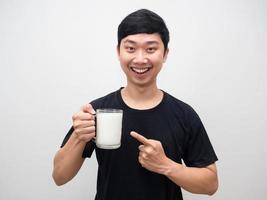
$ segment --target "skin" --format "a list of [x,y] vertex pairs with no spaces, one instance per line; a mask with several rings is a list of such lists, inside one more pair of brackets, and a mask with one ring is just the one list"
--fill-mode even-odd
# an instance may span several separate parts
[[[152,108],[159,104],[163,97],[163,92],[157,88],[157,78],[158,74],[162,68],[165,61],[166,61],[169,50],[164,48],[163,43],[158,33],[150,34],[142,34],[144,33],[126,36],[117,48],[117,52],[121,67],[125,74],[127,79],[127,86],[121,90],[121,94],[124,101],[129,107],[136,109],[147,109]],[[145,138],[142,133],[130,132],[131,136],[140,142],[138,160],[141,166],[150,171],[164,175],[176,184],[188,191],[194,193],[211,195],[215,193],[218,187],[217,169],[215,163],[205,167],[201,168],[188,167],[175,162],[167,157],[160,141]],[[89,103],[80,109],[81,110],[73,115],[73,120],[74,132],[64,147],[59,150],[55,156],[54,163],[53,177],[56,184],[61,185],[71,180],[78,172],[85,159],[81,157],[85,144],[95,136],[95,123],[93,115],[95,112]],[[146,69],[150,69],[147,72],[142,74]]]

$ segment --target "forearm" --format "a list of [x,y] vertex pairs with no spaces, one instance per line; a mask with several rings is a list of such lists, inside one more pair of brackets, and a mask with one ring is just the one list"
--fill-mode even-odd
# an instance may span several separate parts
[[71,180],[77,173],[82,165],[84,161],[84,158],[82,158],[82,154],[86,143],[79,140],[75,135],[76,134],[72,134],[65,146],[58,150],[58,151],[55,156],[54,161],[53,178],[56,184],[58,185],[62,185]]
[[217,191],[218,185],[217,172],[215,164],[213,164],[203,168],[187,167],[181,164],[176,163],[170,160],[166,172],[165,170],[165,175],[171,180],[178,185],[184,189],[192,193],[205,194],[211,195],[215,193]]

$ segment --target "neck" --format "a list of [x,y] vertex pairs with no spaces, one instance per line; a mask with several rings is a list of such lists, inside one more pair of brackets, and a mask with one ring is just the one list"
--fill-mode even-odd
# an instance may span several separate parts
[[122,88],[121,94],[124,101],[129,107],[137,109],[147,109],[152,108],[159,104],[161,101],[163,97],[163,93],[162,91],[158,89],[156,85],[148,86],[147,87],[133,86],[128,84],[123,90]]
[[133,99],[139,100],[143,100],[150,99],[159,94],[160,90],[158,89],[156,85],[140,87],[141,86],[132,86],[128,84],[124,89],[124,93],[126,94]]

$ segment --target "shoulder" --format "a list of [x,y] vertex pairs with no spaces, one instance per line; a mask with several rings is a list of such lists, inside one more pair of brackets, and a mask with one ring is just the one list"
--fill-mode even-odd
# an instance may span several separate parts
[[118,104],[118,94],[120,91],[121,90],[116,90],[116,91],[109,93],[106,95],[96,99],[90,102],[94,108],[95,109],[103,107],[107,108],[110,107],[116,107],[116,104]]
[[175,115],[177,117],[184,120],[189,121],[200,118],[198,116],[198,115],[191,105],[177,98],[166,92],[164,92],[166,97],[166,103],[169,108],[170,106],[170,108]]
[[190,112],[194,111],[192,107],[187,103],[177,98],[166,92],[164,92],[166,97],[166,103],[168,104],[174,108],[180,110],[178,111],[186,112]]

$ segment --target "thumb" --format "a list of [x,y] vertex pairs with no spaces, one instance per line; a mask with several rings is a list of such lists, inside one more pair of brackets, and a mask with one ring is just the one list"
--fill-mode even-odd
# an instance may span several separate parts
[[87,113],[94,114],[95,114],[95,111],[91,104],[87,104],[83,106],[82,106],[81,110]]

